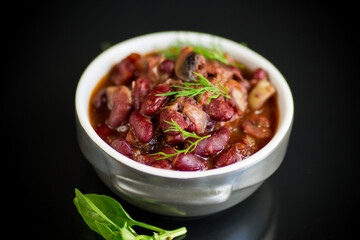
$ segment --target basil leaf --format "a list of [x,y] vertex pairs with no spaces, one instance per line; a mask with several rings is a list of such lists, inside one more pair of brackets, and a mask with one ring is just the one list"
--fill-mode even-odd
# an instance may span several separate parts
[[[158,239],[162,240],[169,239],[186,234],[187,231],[185,227],[168,231],[161,228],[137,221],[133,220],[116,200],[110,197],[104,195],[90,194],[83,195],[78,189],[75,189],[75,194],[74,203],[80,214],[88,226],[94,231],[101,235],[108,240],[145,240]],[[153,236],[139,235],[131,228],[133,225],[155,231]]]
[[100,234],[100,232],[96,224],[96,221],[102,223],[112,230],[117,230],[119,227],[109,218],[86,196],[82,194],[79,190],[75,189],[75,193],[76,197],[75,196],[74,202],[79,212],[83,218],[84,220],[91,229]]
[[100,233],[106,240],[123,240],[123,239],[120,234],[122,233],[117,234],[119,233],[113,231],[106,225],[100,222],[96,221],[95,222]]

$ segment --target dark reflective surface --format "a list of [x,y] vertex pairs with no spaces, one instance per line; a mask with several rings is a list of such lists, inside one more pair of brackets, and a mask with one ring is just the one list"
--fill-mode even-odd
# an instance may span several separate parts
[[[222,212],[202,217],[188,218],[178,218],[158,215],[141,210],[122,200],[110,193],[110,195],[117,199],[134,219],[168,229],[173,229],[185,226],[188,231],[185,239],[195,239],[199,240],[204,239],[233,239],[246,240],[269,239],[269,240],[276,239],[278,216],[279,209],[277,196],[272,185],[272,181],[268,180],[252,195],[247,199],[241,203],[233,207]],[[75,218],[76,223],[81,231],[80,237],[83,239],[96,239],[98,236],[89,229],[82,221],[80,215]]]
[[[344,2],[330,2],[318,4],[313,1],[217,1],[169,1],[65,1],[52,2],[11,2],[4,5],[4,12],[10,12],[4,20],[3,48],[10,55],[5,58],[4,73],[12,76],[2,78],[2,129],[5,133],[3,152],[13,154],[8,158],[2,157],[3,163],[7,164],[13,177],[3,182],[3,186],[10,186],[12,191],[2,190],[2,196],[16,203],[12,210],[21,210],[13,214],[17,221],[11,221],[16,228],[14,234],[20,232],[38,239],[99,239],[98,235],[92,233],[79,217],[72,202],[75,187],[86,193],[114,195],[99,179],[90,165],[81,153],[77,143],[75,131],[74,99],[77,82],[87,65],[101,52],[103,47],[146,33],[168,30],[188,30],[206,32],[222,36],[238,42],[246,42],[248,46],[272,62],[286,78],[292,91],[295,104],[295,120],[286,157],[278,170],[265,185],[243,203],[219,214],[197,219],[178,220],[148,213],[122,202],[130,215],[139,220],[170,229],[185,226],[190,230],[186,239],[255,239],[269,235],[278,240],[333,239],[356,238],[358,225],[350,219],[357,216],[359,175],[358,138],[358,92],[356,87],[358,83],[358,43],[355,35],[358,29],[356,7],[352,4]],[[22,225],[29,229],[23,232]]]

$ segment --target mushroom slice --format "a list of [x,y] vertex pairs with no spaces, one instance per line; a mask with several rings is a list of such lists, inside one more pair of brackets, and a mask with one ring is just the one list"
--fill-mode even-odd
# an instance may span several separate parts
[[191,47],[186,47],[181,50],[181,51],[176,61],[175,66],[175,72],[178,78],[184,81],[189,82],[191,78],[195,78],[195,75],[193,74],[199,67],[204,61],[205,59],[198,54],[192,51]]
[[274,87],[268,80],[264,79],[261,79],[255,86],[251,91],[248,98],[249,107],[256,110],[261,108],[264,104],[271,96],[275,94],[276,91]]

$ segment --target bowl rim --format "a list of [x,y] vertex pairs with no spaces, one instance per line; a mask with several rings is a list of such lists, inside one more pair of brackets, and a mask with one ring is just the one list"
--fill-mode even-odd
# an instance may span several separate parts
[[[75,96],[75,111],[79,123],[90,139],[103,151],[117,161],[135,170],[151,175],[168,178],[177,179],[192,179],[227,174],[231,172],[240,172],[258,163],[266,158],[269,154],[273,152],[285,137],[291,130],[294,113],[294,106],[292,94],[288,84],[283,76],[277,68],[269,61],[254,51],[234,41],[215,35],[206,33],[189,31],[165,31],[161,32],[156,32],[134,37],[116,44],[101,53],[91,61],[82,74],[77,85]],[[90,123],[88,114],[89,98],[84,99],[84,91],[89,88],[86,84],[87,80],[93,72],[95,67],[101,63],[109,61],[113,52],[126,47],[126,46],[135,42],[145,42],[152,38],[160,39],[163,38],[178,39],[179,37],[186,39],[200,38],[211,43],[215,42],[221,44],[221,47],[227,52],[226,48],[236,49],[244,53],[245,57],[251,59],[268,72],[271,76],[270,81],[275,81],[281,88],[277,88],[278,94],[280,89],[285,101],[283,103],[286,111],[282,112],[279,107],[281,122],[279,121],[278,127],[274,136],[264,147],[246,159],[242,161],[223,167],[201,171],[181,171],[161,169],[139,163],[132,159],[126,157],[114,149],[98,136]],[[105,74],[98,78],[97,84]],[[110,65],[105,73],[114,65]],[[87,109],[82,109],[85,103]],[[89,91],[93,92],[93,86]],[[248,63],[244,62],[245,66]]]

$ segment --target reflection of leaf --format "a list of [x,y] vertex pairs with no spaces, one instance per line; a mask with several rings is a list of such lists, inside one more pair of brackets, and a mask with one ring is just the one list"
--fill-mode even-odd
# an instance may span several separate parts
[[169,231],[141,222],[133,220],[116,200],[110,197],[104,195],[90,194],[83,195],[78,189],[75,189],[75,194],[74,203],[83,219],[91,229],[101,235],[108,240],[122,240],[142,239],[144,240],[153,238],[145,235],[139,235],[130,227],[135,226],[139,226],[154,231],[158,233],[158,239],[164,240],[169,238],[171,239],[177,236],[180,236],[186,233],[187,229],[183,227],[175,230]]

